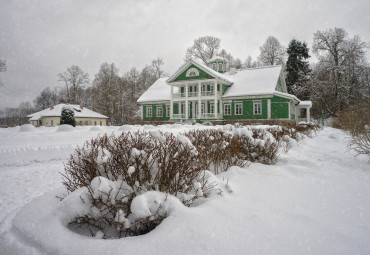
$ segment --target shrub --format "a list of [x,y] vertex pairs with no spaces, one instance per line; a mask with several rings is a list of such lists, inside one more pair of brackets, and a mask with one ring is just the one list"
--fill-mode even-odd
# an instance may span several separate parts
[[158,208],[149,215],[142,217],[132,212],[132,203],[134,198],[148,191],[158,191],[175,196],[185,205],[190,205],[194,199],[203,196],[213,185],[207,182],[208,177],[197,161],[198,153],[187,137],[180,135],[166,134],[156,131],[151,132],[125,132],[118,136],[102,136],[85,143],[83,147],[77,149],[65,166],[65,173],[63,174],[64,184],[68,191],[73,192],[80,188],[85,188],[87,193],[83,202],[90,206],[90,211],[84,215],[75,218],[72,223],[77,226],[86,225],[102,231],[106,237],[118,237],[143,234],[149,231],[159,224],[167,213],[160,210],[166,200],[158,201]]
[[369,105],[365,107],[354,106],[349,107],[342,112],[340,116],[333,120],[333,127],[342,129],[348,132],[351,136],[349,141],[348,148],[354,150],[358,155],[362,154],[367,156],[370,161],[370,116]]
[[74,110],[72,109],[67,107],[63,107],[62,109],[60,121],[60,125],[67,124],[73,126],[74,128],[76,124],[75,123]]

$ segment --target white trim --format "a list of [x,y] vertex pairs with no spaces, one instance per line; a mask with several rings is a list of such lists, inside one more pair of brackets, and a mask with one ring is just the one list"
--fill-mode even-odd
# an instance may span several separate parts
[[[231,105],[231,103],[224,103],[223,107],[224,105],[223,110],[224,108],[224,116],[231,116],[232,114],[231,108],[232,110]],[[225,114],[228,112],[226,111],[225,110],[226,106],[229,106],[229,114]]]
[[[253,101],[253,115],[262,115],[262,101],[260,100],[256,101]],[[260,113],[256,113],[256,106],[257,104],[260,105]]]
[[[150,106],[146,106],[146,117],[148,118],[152,118],[153,116],[153,109],[152,108],[154,107]],[[149,108],[150,110],[150,117],[149,114]]]
[[[163,106],[162,105],[160,106],[156,106],[156,117],[163,117]],[[161,114],[162,115],[159,115],[159,111]],[[160,109],[160,111],[157,110]]]
[[[243,103],[241,102],[235,102],[234,105],[234,115],[243,115]],[[241,105],[241,113],[238,114],[237,111],[237,105]]]

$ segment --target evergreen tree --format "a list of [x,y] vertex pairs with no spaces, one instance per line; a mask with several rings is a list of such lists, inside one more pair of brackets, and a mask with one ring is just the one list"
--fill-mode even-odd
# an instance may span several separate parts
[[287,49],[288,59],[286,63],[286,69],[287,73],[286,82],[287,88],[289,93],[296,95],[299,99],[305,100],[309,99],[309,75],[311,71],[309,67],[308,61],[304,61],[310,57],[308,48],[306,43],[304,41],[303,43],[294,39],[290,43]]
[[73,109],[71,109],[67,107],[63,107],[62,110],[61,115],[60,122],[61,126],[63,124],[73,125],[71,126],[75,127],[75,120],[74,113]]

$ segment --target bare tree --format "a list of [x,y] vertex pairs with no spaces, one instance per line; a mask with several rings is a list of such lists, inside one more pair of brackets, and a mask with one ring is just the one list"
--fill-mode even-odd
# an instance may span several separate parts
[[319,61],[314,70],[313,99],[320,102],[323,109],[331,116],[338,116],[344,108],[349,105],[363,105],[367,103],[369,99],[369,82],[368,84],[369,67],[367,63],[365,50],[369,46],[356,35],[351,39],[343,28],[336,28],[323,31],[318,31],[314,34],[313,51]]
[[83,71],[80,67],[76,66],[72,66],[67,68],[67,69],[64,73],[60,73],[58,74],[59,80],[64,82],[66,87],[66,91],[67,101],[70,103],[79,103],[79,94],[81,91],[80,89],[82,88],[86,85],[90,83],[89,75]]
[[[3,72],[7,71],[7,67],[6,62],[5,60],[1,60],[0,58],[0,72]],[[2,81],[2,80],[0,80],[0,88],[5,85],[4,84]]]
[[155,76],[157,79],[161,77],[162,77],[162,76],[164,72],[162,69],[162,67],[164,64],[163,60],[160,58],[156,58],[158,59],[153,60],[151,64],[151,68],[152,67],[155,74]]
[[103,63],[100,67],[99,72],[95,76],[93,83],[93,109],[96,111],[109,117],[109,122],[111,125],[115,125],[119,124],[120,120],[119,111],[119,106],[122,91],[119,90],[120,86],[121,80],[118,74],[118,70],[114,64]]
[[204,36],[196,39],[194,41],[193,45],[186,50],[185,57],[185,61],[187,61],[191,59],[199,59],[203,61],[203,63],[207,64],[207,61],[212,58],[216,56],[217,56],[218,50],[220,47],[221,39],[217,37],[209,36]]
[[52,90],[48,87],[43,90],[42,90],[40,94],[33,102],[37,111],[42,110],[51,106],[53,106],[59,103],[60,102],[60,98],[57,93],[55,89],[53,90]]
[[283,64],[284,62],[285,53],[285,49],[275,37],[271,36],[269,36],[266,40],[264,44],[260,47],[260,55],[258,56],[258,60],[264,65],[272,65]]

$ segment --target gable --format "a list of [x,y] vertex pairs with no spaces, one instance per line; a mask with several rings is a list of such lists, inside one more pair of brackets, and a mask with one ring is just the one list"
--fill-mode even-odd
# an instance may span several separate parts
[[193,64],[192,64],[187,68],[174,79],[174,81],[190,80],[199,79],[211,79],[215,78],[204,71]]

